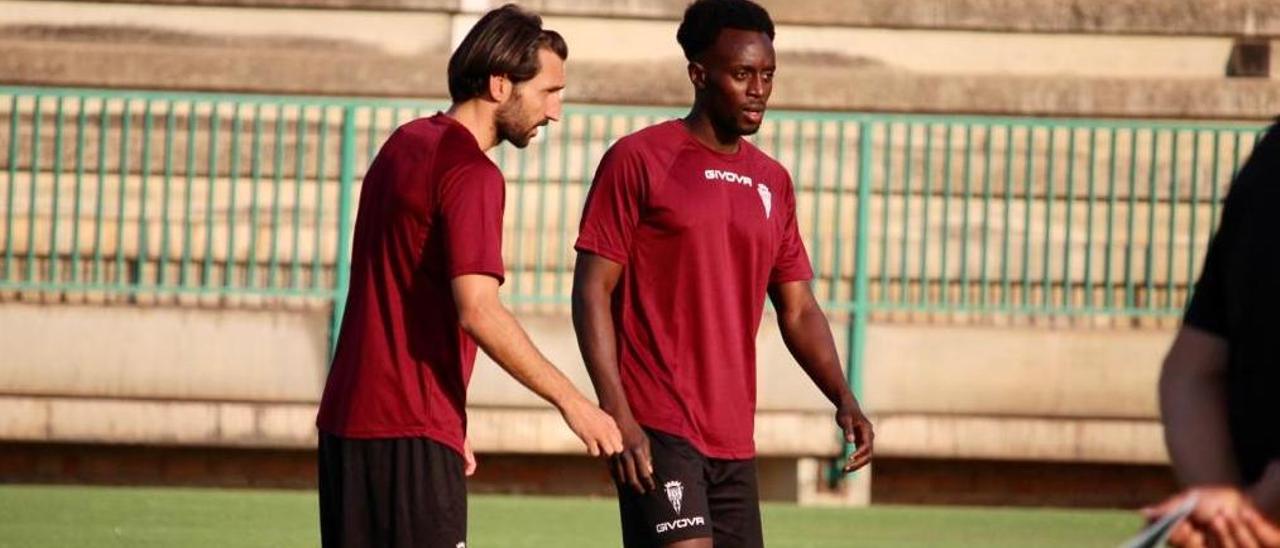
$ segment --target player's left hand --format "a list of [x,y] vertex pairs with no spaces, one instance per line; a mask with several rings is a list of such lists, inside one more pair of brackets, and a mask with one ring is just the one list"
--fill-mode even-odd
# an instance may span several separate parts
[[842,468],[843,473],[847,474],[862,468],[871,461],[873,454],[874,431],[870,421],[861,410],[855,399],[849,398],[838,406],[835,418],[844,436],[845,442],[855,444],[856,450],[849,457]]
[[472,476],[475,472],[477,468],[477,462],[472,448],[468,439],[464,439],[464,472],[465,476]]
[[1142,509],[1142,514],[1150,524],[1178,507],[1184,499],[1194,494],[1198,499],[1196,506],[1187,518],[1175,525],[1169,537],[1169,546],[1178,548],[1237,547],[1232,532],[1239,523],[1236,519],[1244,507],[1253,507],[1242,490],[1231,487],[1200,487],[1186,490],[1167,499],[1163,502]]

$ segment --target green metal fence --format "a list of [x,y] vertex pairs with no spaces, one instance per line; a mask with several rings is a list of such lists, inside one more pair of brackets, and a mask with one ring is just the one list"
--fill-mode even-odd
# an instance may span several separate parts
[[[850,364],[858,364],[869,314],[904,312],[979,315],[1169,317],[1181,311],[1216,219],[1227,183],[1257,140],[1261,125],[774,111],[753,142],[788,167],[796,183],[800,222],[817,274],[814,286],[829,312],[852,315]],[[262,298],[332,303],[339,318],[346,293],[350,230],[362,172],[395,126],[444,106],[416,101],[0,87],[0,121],[4,122],[0,290],[65,295],[96,293],[119,299],[200,297],[228,303]],[[526,150],[502,146],[491,153],[508,177],[505,248],[509,277],[504,296],[517,307],[562,309],[568,299],[577,222],[591,175],[603,151],[621,135],[682,113],[671,109],[574,105]]]

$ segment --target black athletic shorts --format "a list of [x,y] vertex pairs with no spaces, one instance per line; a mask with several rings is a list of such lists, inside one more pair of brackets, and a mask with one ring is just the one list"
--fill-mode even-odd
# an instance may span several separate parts
[[450,448],[427,438],[354,439],[340,437],[320,432],[318,463],[320,513],[322,546],[326,548],[385,547],[465,548],[467,519],[466,492],[463,457]]
[[755,459],[733,460],[707,458],[683,438],[653,430],[645,429],[649,436],[656,489],[642,495],[629,486],[615,480],[619,501],[624,547],[629,548],[657,548],[673,542],[695,538],[712,538],[715,548],[763,548],[763,540]]

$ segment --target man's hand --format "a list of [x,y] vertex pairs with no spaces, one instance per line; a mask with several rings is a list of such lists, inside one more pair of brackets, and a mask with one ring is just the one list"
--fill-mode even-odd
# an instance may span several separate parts
[[618,483],[629,485],[637,492],[642,494],[657,488],[653,476],[654,471],[650,451],[650,442],[648,436],[641,426],[632,418],[628,417],[619,421],[622,435],[623,450],[611,460],[611,472]]
[[477,462],[472,448],[468,439],[464,439],[464,476],[473,476],[477,468]]
[[612,417],[586,399],[578,396],[560,408],[561,414],[570,428],[585,444],[588,452],[593,457],[614,455],[623,451],[623,440],[618,428]]
[[[1163,502],[1142,509],[1142,513],[1149,525],[1176,509],[1186,497],[1197,496],[1198,500],[1190,515],[1176,526],[1169,536],[1169,546],[1179,548],[1236,547],[1234,541],[1223,534],[1234,528],[1236,520],[1244,508],[1254,506],[1241,490],[1231,487],[1200,487],[1186,490],[1167,499]],[[1220,528],[1215,528],[1215,521],[1221,522]]]
[[843,473],[847,474],[862,468],[871,461],[873,453],[874,431],[871,423],[854,400],[850,399],[841,403],[837,410],[835,418],[843,434],[846,443],[856,444],[856,451],[851,454],[842,468]]

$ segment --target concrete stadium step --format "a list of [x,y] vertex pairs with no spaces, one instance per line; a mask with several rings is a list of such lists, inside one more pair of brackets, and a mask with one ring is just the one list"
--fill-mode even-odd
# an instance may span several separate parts
[[[854,109],[887,111],[976,112],[1044,115],[1178,117],[1218,119],[1264,119],[1280,93],[1265,80],[1222,78],[1231,46],[1230,39],[1138,36],[1097,39],[1056,35],[991,37],[986,33],[948,33],[800,26],[791,35],[797,43],[787,46],[785,28],[780,31],[781,71],[774,99],[775,106],[808,109]],[[402,22],[395,12],[304,10],[11,2],[16,8],[0,30],[0,77],[17,84],[199,89],[385,96],[445,97],[443,68],[454,29],[475,17],[420,12]],[[689,94],[683,63],[672,39],[674,21],[576,18],[565,18],[562,25],[578,46],[571,67],[570,101],[685,105]],[[936,55],[902,43],[928,45]],[[914,50],[920,57],[899,57]],[[634,38],[619,43],[619,34]],[[231,21],[252,21],[237,27]]]
[[[874,28],[955,29],[1006,32],[1043,32],[1080,34],[1231,35],[1280,36],[1280,11],[1270,4],[1246,0],[1232,0],[1189,6],[1172,5],[1158,0],[1080,0],[1067,4],[1053,0],[1033,0],[1013,3],[989,0],[965,0],[936,5],[915,5],[886,0],[760,0],[779,25],[812,25]],[[503,4],[502,0],[199,0],[194,2],[175,0],[127,0],[130,4],[266,8],[302,10],[338,10],[411,13],[425,12],[472,16]],[[687,3],[681,0],[656,0],[645,2],[626,0],[532,0],[523,4],[547,17],[566,16],[600,19],[659,19],[678,22]],[[117,0],[101,0],[97,3],[110,3]]]

